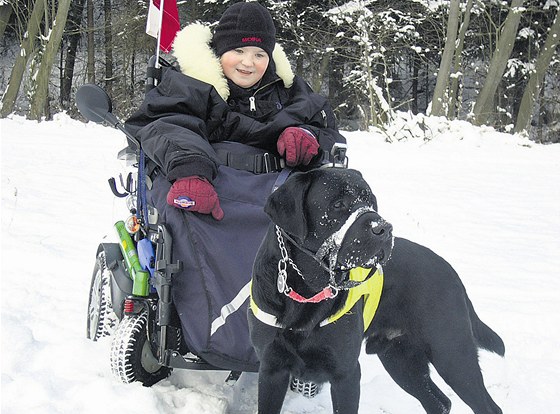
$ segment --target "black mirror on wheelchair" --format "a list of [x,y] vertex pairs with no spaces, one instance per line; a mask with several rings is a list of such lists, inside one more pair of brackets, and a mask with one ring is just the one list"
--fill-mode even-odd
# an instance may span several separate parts
[[81,86],[76,93],[76,101],[79,111],[86,119],[98,123],[102,123],[106,121],[108,114],[112,112],[112,104],[111,100],[105,91],[99,86],[92,84],[86,84]]
[[85,84],[80,87],[76,93],[76,103],[79,111],[84,117],[90,121],[98,123],[106,123],[122,131],[127,136],[130,141],[135,144],[138,150],[140,147],[140,143],[132,134],[128,132],[116,116],[112,112],[112,103],[110,98],[106,92],[100,87],[94,84]]

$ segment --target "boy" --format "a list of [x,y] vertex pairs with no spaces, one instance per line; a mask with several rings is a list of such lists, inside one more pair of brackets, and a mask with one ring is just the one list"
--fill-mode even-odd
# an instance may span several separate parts
[[[158,87],[149,92],[142,106],[127,122],[127,127],[136,133],[148,158],[154,162],[172,185],[167,195],[167,203],[175,207],[213,216],[217,221],[224,217],[218,196],[213,185],[220,164],[258,172],[275,172],[281,169],[280,157],[284,157],[287,166],[305,169],[320,165],[323,151],[329,151],[335,142],[345,142],[344,137],[337,132],[334,116],[326,98],[312,92],[311,88],[299,77],[294,75],[282,49],[275,41],[276,30],[270,12],[257,2],[240,2],[232,5],[224,12],[212,36],[210,29],[200,24],[193,24],[183,29],[176,37],[173,49],[181,72],[171,69],[165,70]],[[232,154],[227,150],[217,150],[214,144],[223,141],[238,142],[261,150],[267,156]]]

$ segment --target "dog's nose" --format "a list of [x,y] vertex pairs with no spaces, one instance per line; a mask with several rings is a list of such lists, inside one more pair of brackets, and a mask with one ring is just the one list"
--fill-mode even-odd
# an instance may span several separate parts
[[382,221],[374,222],[372,224],[372,231],[375,235],[379,237],[384,238],[392,237],[392,232],[393,228],[391,224],[383,220]]

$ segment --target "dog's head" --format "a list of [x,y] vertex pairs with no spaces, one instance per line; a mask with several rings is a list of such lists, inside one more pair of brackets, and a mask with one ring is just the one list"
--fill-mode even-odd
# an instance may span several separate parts
[[331,270],[346,270],[356,267],[372,267],[384,263],[389,259],[393,245],[392,226],[378,215],[376,199],[369,186],[358,171],[338,168],[323,168],[293,175],[269,197],[265,209],[272,221],[302,248],[313,253],[316,259],[323,261]]

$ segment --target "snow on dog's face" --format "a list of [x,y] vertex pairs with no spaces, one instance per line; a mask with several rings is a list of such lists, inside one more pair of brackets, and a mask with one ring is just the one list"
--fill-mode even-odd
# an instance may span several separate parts
[[377,214],[377,202],[369,186],[358,171],[348,169],[332,168],[324,168],[297,174],[291,177],[269,197],[265,210],[272,220],[277,225],[302,247],[314,253],[316,259],[323,261],[326,266],[334,270],[346,270],[356,267],[372,267],[384,263],[389,259],[393,245],[392,226]]

